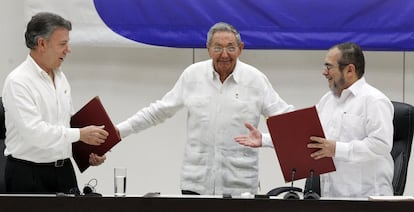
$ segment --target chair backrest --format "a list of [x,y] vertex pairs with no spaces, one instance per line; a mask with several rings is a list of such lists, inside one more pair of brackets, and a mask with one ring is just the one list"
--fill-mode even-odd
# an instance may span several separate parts
[[[412,141],[413,141],[414,123],[414,107],[409,104],[400,102],[392,101],[394,108],[394,117],[393,122],[394,128],[393,145],[391,153],[394,161],[394,168],[393,185],[394,195],[403,195],[406,183],[407,173],[411,151]],[[304,190],[306,192],[310,190],[319,194],[320,194],[320,185],[319,176],[315,176],[312,180],[309,177],[306,181]]]
[[4,142],[6,130],[5,127],[5,117],[3,104],[2,99],[2,97],[0,97],[0,193],[5,193],[6,191],[5,187],[4,174],[6,158],[4,155],[5,144]]
[[5,131],[6,133],[5,124],[5,117],[3,104],[2,99],[2,97],[0,97],[0,139],[5,139]]
[[414,107],[411,105],[406,103],[398,102],[393,101],[394,111],[394,118],[393,122],[394,126],[394,130],[393,147],[391,153],[394,160],[394,174],[393,181],[394,195],[403,195],[406,183],[407,172],[409,163],[413,138],[414,124]]

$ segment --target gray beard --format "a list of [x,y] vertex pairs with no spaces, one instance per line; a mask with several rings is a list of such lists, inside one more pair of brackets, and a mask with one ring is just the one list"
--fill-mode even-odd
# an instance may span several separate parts
[[344,74],[342,74],[340,79],[338,81],[334,81],[333,85],[329,87],[331,91],[335,96],[340,97],[340,96],[345,84],[345,79],[343,75]]

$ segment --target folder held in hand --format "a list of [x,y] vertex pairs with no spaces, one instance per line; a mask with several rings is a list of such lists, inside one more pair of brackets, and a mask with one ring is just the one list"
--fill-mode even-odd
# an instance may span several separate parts
[[336,171],[332,158],[324,158],[317,160],[314,159],[309,155],[313,152],[318,150],[316,149],[309,149],[307,145],[310,141],[311,136],[325,137],[317,112],[315,106],[306,108],[270,117],[267,120],[267,124],[272,140],[283,175],[286,182],[310,177],[311,175],[316,176],[324,173]]
[[80,128],[91,125],[100,126],[105,125],[104,129],[109,133],[109,135],[104,143],[98,146],[90,145],[85,143],[81,141],[78,141],[72,144],[73,157],[80,171],[83,172],[90,166],[89,161],[89,157],[90,153],[94,153],[100,156],[104,155],[108,151],[120,141],[122,141],[118,134],[115,127],[110,119],[103,106],[98,96],[96,96],[91,100],[76,113],[72,116],[70,124],[72,128]]

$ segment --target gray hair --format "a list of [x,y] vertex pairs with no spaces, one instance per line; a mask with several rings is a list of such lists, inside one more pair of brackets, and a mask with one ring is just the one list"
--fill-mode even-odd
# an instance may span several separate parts
[[25,38],[26,46],[30,49],[36,49],[39,38],[49,39],[52,33],[58,28],[62,28],[67,29],[69,32],[72,28],[71,22],[65,19],[58,15],[52,13],[46,12],[41,12],[34,15],[31,19],[27,25],[27,28],[25,34]]
[[242,43],[240,34],[237,29],[233,26],[227,23],[223,22],[221,22],[214,24],[209,30],[207,36],[207,46],[210,46],[211,44],[213,35],[217,32],[230,32],[234,34],[239,45]]

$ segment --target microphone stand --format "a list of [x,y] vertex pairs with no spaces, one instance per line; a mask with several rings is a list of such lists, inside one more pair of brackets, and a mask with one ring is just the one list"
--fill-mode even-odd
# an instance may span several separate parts
[[293,187],[293,181],[296,171],[296,169],[292,169],[292,171],[291,186],[278,187],[273,189],[266,194],[268,196],[276,196],[284,192],[287,192],[283,198],[286,199],[299,199],[299,195],[295,192],[302,192],[302,189],[297,187]]
[[294,185],[293,187],[294,178],[296,171],[296,169],[292,169],[291,184],[289,192],[285,194],[284,199],[300,199],[299,195],[295,192],[294,191]]
[[316,200],[320,199],[320,195],[314,192],[313,191],[314,183],[313,185],[314,177],[314,171],[312,168],[310,171],[310,177],[309,181],[310,187],[308,191],[304,194],[304,199],[311,200]]

